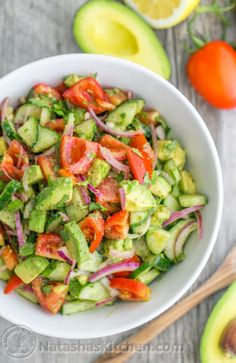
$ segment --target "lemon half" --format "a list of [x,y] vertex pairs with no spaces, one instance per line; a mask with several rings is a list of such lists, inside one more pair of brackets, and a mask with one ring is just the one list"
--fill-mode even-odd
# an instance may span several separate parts
[[192,12],[196,7],[199,4],[200,0],[125,0],[125,3],[131,7],[135,10],[153,27],[159,29],[165,28],[169,28],[185,20]]

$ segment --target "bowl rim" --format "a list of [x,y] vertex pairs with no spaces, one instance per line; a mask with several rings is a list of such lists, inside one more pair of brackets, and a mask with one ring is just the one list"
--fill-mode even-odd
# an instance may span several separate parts
[[[48,326],[36,328],[29,327],[33,332],[44,335],[57,338],[76,339],[92,339],[106,337],[125,332],[138,327],[148,322],[162,314],[170,308],[183,297],[197,279],[204,268],[212,252],[216,242],[220,227],[223,210],[223,179],[220,162],[217,150],[212,137],[207,127],[199,113],[187,98],[173,85],[165,79],[148,69],[142,66],[127,60],[107,55],[86,54],[76,53],[68,53],[44,58],[28,63],[8,73],[4,76],[0,78],[0,83],[20,72],[26,69],[61,59],[66,60],[76,58],[84,58],[90,60],[100,59],[101,60],[113,62],[124,66],[133,68],[138,72],[142,72],[148,76],[154,78],[171,92],[175,93],[193,115],[197,121],[201,130],[205,135],[212,153],[214,165],[217,177],[216,181],[219,194],[218,197],[218,206],[213,231],[207,247],[204,254],[201,262],[187,283],[164,305],[160,308],[131,323],[128,323],[119,328],[115,327],[102,332],[101,334],[96,334],[86,335],[82,333],[79,337],[72,333],[67,332],[63,334],[63,331],[56,333],[55,331],[51,332]],[[0,309],[0,316],[16,325],[24,326],[21,318],[12,317],[8,314],[4,314]]]

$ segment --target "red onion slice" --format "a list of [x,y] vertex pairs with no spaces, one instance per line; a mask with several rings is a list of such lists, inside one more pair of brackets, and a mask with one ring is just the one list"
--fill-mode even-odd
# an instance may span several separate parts
[[135,249],[129,250],[131,251],[119,251],[111,247],[109,249],[109,253],[112,257],[116,258],[127,259],[133,257],[135,254]]
[[34,293],[34,291],[30,285],[25,285],[23,288],[24,290],[29,292]]
[[20,215],[19,211],[18,210],[15,214],[15,218],[16,230],[18,242],[19,246],[21,247],[25,245],[25,238],[23,232],[23,230],[21,222]]
[[110,297],[106,299],[98,302],[97,301],[95,305],[97,308],[100,307],[104,306],[110,303],[115,301],[117,299],[114,297]]
[[56,151],[56,147],[54,146],[53,146],[47,150],[43,153],[40,155],[45,156],[49,156],[53,155]]
[[126,202],[125,192],[123,188],[119,188],[120,203],[121,203],[122,210],[126,209],[125,208]]
[[112,135],[120,137],[132,137],[138,134],[143,134],[143,131],[139,130],[135,131],[117,131],[112,129],[103,123],[100,119],[95,113],[92,109],[90,109],[88,110],[92,118],[93,118],[97,125],[99,127],[104,131]]
[[103,195],[101,192],[90,184],[88,182],[88,188],[92,193],[101,198]]
[[79,187],[81,188],[79,188],[84,202],[86,205],[90,205],[91,201],[91,200],[86,187],[82,186]]
[[198,227],[198,238],[200,241],[203,237],[203,221],[202,216],[200,211],[196,211],[195,215],[196,215]]
[[7,97],[4,99],[3,100],[0,107],[1,115],[1,122],[3,122],[5,120],[6,116],[6,112],[10,102],[10,98],[8,97]]
[[121,172],[128,173],[130,170],[129,166],[125,165],[121,163],[115,159],[110,151],[110,150],[107,149],[101,146],[99,146],[101,153],[105,160],[111,165],[118,171]]
[[187,208],[186,208],[180,211],[174,212],[171,214],[170,218],[163,223],[162,226],[165,227],[177,220],[180,219],[181,219],[192,213],[196,212],[202,208],[203,208],[203,205],[197,205],[199,206],[195,206]]
[[183,227],[178,234],[175,240],[174,245],[174,253],[175,259],[179,259],[177,258],[181,255],[183,248],[183,247],[189,234],[192,230],[192,228],[195,223],[196,226],[196,221],[192,220],[190,222],[183,226]]
[[72,265],[73,265],[74,260],[71,257],[67,248],[68,247],[63,246],[65,247],[60,247],[57,251],[58,255],[68,263]]
[[66,214],[62,212],[58,212],[58,214],[62,217],[62,221],[65,222],[71,221],[70,220],[70,219]]
[[153,167],[154,169],[157,163],[158,157],[158,150],[157,139],[156,132],[155,128],[153,124],[150,125],[152,140],[152,142],[154,154],[153,165]]
[[73,260],[73,262],[71,266],[70,270],[69,270],[64,282],[65,282],[66,285],[68,285],[70,281],[71,277],[71,275],[76,265],[76,260]]
[[107,266],[91,275],[89,279],[90,282],[94,282],[106,276],[117,272],[128,271],[133,271],[141,265],[137,262],[121,262],[119,263]]

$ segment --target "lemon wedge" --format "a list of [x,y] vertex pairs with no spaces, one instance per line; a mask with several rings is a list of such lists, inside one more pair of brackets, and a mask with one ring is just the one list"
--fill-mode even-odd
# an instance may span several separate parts
[[192,12],[198,4],[199,4],[200,0],[125,0],[125,3],[131,7],[135,10],[153,27],[159,29],[165,28],[169,28],[173,26],[178,24],[186,19]]

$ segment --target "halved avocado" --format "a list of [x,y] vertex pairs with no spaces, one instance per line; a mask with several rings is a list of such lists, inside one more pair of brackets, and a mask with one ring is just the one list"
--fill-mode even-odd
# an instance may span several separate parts
[[75,39],[82,50],[89,53],[113,55],[118,57],[127,59],[136,63],[143,65],[167,79],[170,77],[171,69],[170,63],[162,46],[155,33],[142,18],[129,8],[112,0],[93,0],[88,2],[78,10],[74,18],[73,31]]
[[230,322],[231,321],[236,318],[236,281],[229,288],[214,307],[211,313],[204,330],[201,341],[201,363],[236,363],[236,356],[231,358],[226,355],[221,346],[223,336],[226,332],[227,327]]

